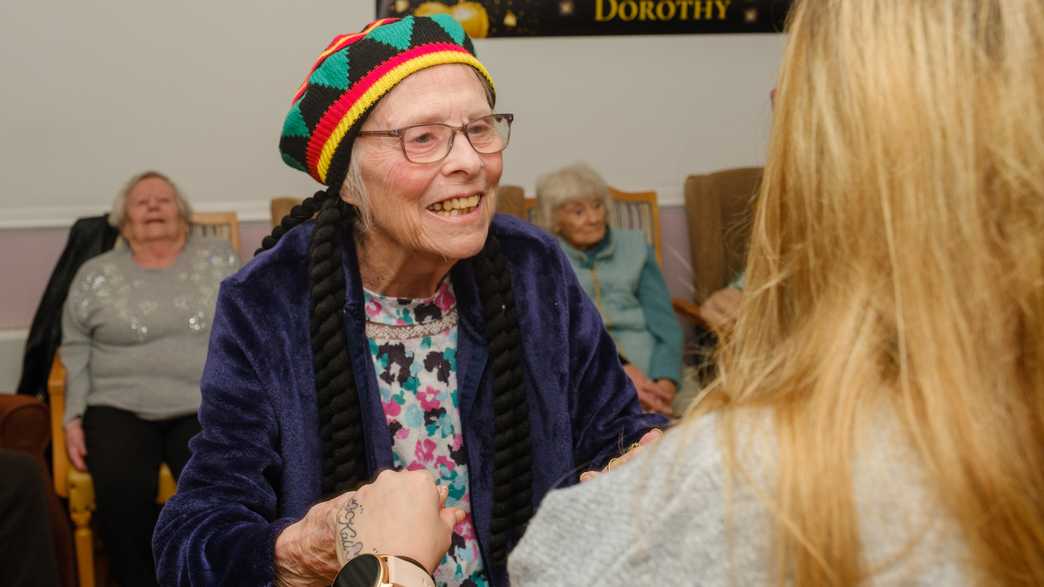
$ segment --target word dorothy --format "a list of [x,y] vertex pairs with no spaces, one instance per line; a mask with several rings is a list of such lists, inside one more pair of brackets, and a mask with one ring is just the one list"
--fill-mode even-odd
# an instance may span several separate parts
[[658,21],[685,20],[724,20],[731,0],[596,0],[595,20],[602,23],[616,19],[622,21]]

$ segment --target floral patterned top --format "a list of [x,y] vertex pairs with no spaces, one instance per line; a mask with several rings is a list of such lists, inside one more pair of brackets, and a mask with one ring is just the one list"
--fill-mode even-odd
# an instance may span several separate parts
[[425,469],[432,473],[439,485],[449,487],[446,505],[462,509],[466,514],[466,518],[455,526],[451,547],[433,574],[438,585],[488,586],[470,511],[468,472],[460,419],[456,354],[458,333],[456,301],[450,281],[445,279],[431,298],[419,299],[388,298],[368,290],[364,291],[367,336],[376,371],[381,400],[391,438],[394,469],[420,470]]

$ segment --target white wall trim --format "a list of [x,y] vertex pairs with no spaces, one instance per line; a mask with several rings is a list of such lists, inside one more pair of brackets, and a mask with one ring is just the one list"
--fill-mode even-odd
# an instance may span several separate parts
[[[0,209],[0,229],[64,228],[72,225],[76,219],[86,216],[96,216],[108,210],[108,204],[94,205],[48,206],[17,207]],[[205,202],[193,203],[193,209],[202,212],[231,210],[237,212],[240,222],[271,221],[268,201],[249,202],[239,201],[226,201],[224,202]]]
[[685,207],[684,197],[683,188],[675,186],[664,187],[656,188],[659,207]]
[[28,329],[2,329],[0,332],[0,342],[23,341],[28,337]]

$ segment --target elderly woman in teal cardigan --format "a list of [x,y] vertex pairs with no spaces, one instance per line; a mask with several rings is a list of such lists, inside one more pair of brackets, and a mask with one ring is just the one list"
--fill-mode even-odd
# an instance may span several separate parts
[[683,335],[672,308],[669,294],[654,251],[640,231],[612,228],[608,225],[607,214],[610,197],[607,184],[597,172],[586,164],[578,163],[542,176],[537,182],[537,196],[542,215],[550,231],[557,236],[581,284],[600,312],[607,330],[615,343],[644,408],[670,415],[672,401],[681,381]]

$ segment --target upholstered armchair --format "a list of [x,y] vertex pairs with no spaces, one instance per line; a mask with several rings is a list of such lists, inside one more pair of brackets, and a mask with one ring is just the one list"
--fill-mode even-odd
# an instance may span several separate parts
[[46,405],[34,397],[25,395],[0,394],[0,448],[15,450],[29,454],[38,462],[41,476],[48,479],[46,485],[49,489],[47,496],[51,533],[55,548],[58,576],[63,587],[74,587],[75,580],[72,539],[68,519],[62,506],[51,486],[45,459],[45,451],[51,440],[51,434],[48,424],[48,410]]

